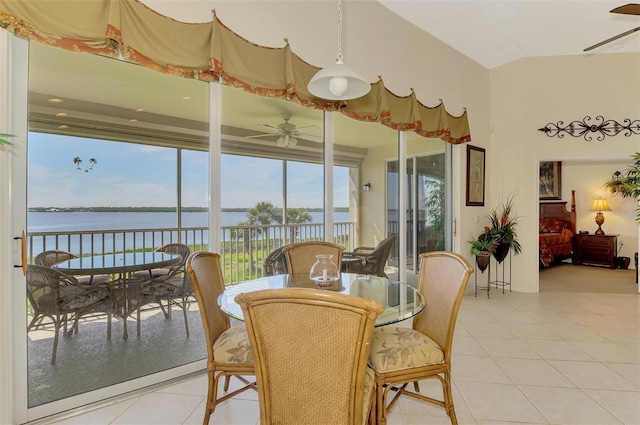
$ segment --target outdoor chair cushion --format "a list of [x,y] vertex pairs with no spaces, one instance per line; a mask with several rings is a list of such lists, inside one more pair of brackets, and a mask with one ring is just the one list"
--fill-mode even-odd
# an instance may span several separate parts
[[82,291],[75,287],[65,287],[60,289],[60,309],[64,311],[81,309],[87,307],[105,299],[107,295],[106,289],[102,288],[93,288],[92,290]]

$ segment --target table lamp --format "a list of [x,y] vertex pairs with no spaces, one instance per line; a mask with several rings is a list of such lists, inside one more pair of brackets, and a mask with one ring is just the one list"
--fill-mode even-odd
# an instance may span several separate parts
[[597,211],[595,219],[596,224],[598,224],[598,228],[595,232],[596,235],[604,235],[604,231],[601,229],[601,225],[603,224],[605,220],[602,211],[612,211],[608,204],[606,199],[599,197],[593,201],[590,211]]

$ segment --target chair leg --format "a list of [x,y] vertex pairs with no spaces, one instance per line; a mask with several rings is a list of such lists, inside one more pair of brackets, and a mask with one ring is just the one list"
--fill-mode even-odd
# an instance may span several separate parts
[[51,363],[52,365],[56,363],[57,346],[58,346],[59,333],[61,326],[60,322],[61,318],[59,315],[58,317],[54,318],[54,337]]
[[183,303],[182,306],[184,319],[186,335],[187,339],[189,336],[189,329],[187,315],[187,310],[188,306],[186,302],[183,299]]
[[444,397],[444,406],[447,414],[450,418],[452,425],[457,425],[458,423],[455,411],[452,394],[451,387],[451,380],[450,373],[444,373],[444,379],[442,380]]

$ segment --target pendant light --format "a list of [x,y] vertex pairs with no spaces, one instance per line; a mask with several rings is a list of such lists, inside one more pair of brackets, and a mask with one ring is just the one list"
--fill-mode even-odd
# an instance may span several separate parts
[[371,89],[371,85],[365,78],[352,68],[344,64],[341,49],[341,41],[342,19],[341,0],[338,0],[338,50],[336,64],[318,71],[309,82],[307,88],[310,93],[317,97],[330,100],[348,100],[358,98],[367,94]]

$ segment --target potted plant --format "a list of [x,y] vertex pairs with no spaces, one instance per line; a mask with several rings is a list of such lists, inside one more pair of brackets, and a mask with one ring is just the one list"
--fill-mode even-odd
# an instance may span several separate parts
[[16,137],[16,135],[5,133],[0,133],[0,145],[12,145],[12,144],[9,140],[5,139],[11,137]]
[[[622,172],[616,171],[612,177],[602,186],[610,189],[613,194],[617,192],[623,197],[629,197],[637,199],[640,199],[640,152],[637,152],[631,156],[634,161],[634,164],[628,167]],[[640,222],[640,204],[638,205],[636,220]]]
[[487,217],[490,222],[490,228],[489,232],[493,238],[497,240],[498,245],[493,253],[494,257],[499,263],[503,261],[511,248],[517,256],[521,251],[521,246],[517,238],[516,226],[519,218],[512,214],[513,206],[513,196],[509,196],[506,201],[500,204],[499,207],[491,211]]
[[471,254],[476,256],[476,263],[480,271],[483,272],[488,266],[491,254],[495,252],[495,250],[498,245],[497,240],[491,235],[489,227],[485,226],[484,232],[477,237],[469,240]]

